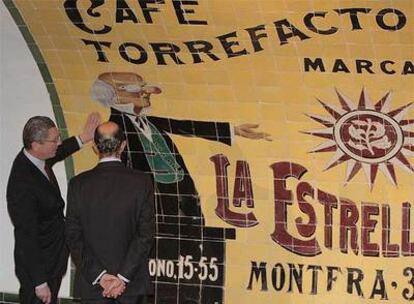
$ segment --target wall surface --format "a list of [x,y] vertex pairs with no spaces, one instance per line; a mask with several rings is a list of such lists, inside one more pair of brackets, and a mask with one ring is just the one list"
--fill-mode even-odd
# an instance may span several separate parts
[[[141,1],[5,0],[2,6],[1,117],[1,207],[2,237],[0,291],[18,291],[12,272],[12,230],[5,208],[4,189],[12,157],[20,148],[19,133],[26,118],[36,112],[54,116],[64,134],[78,134],[89,111],[98,111],[107,119],[118,121],[128,134],[128,147],[124,159],[128,166],[151,172],[155,181],[157,232],[149,267],[157,303],[332,303],[404,303],[414,300],[414,269],[412,265],[414,250],[412,199],[413,195],[414,79],[414,2],[406,0],[383,1],[323,0],[256,1],[236,0]],[[112,83],[119,102],[121,95],[128,92],[138,99],[137,87],[151,86],[150,111],[145,117],[152,134],[150,140],[131,117],[104,106],[91,97],[91,87],[100,74],[100,79]],[[65,185],[65,178],[92,168],[97,160],[89,147],[74,156],[72,169],[69,163],[61,174],[60,185]],[[22,32],[25,42],[11,23],[11,15]],[[124,112],[132,111],[129,107],[112,106]],[[136,83],[129,87],[131,76]],[[65,288],[61,296],[70,295]]]
[[[1,61],[0,86],[0,158],[1,162],[0,193],[0,220],[1,226],[0,238],[1,242],[0,257],[0,291],[14,293],[18,291],[18,282],[14,274],[13,251],[14,246],[13,229],[7,212],[6,199],[6,189],[8,177],[14,158],[22,148],[22,130],[25,123],[30,117],[37,115],[43,115],[54,117],[52,106],[46,87],[35,61],[17,26],[3,2],[0,3],[1,40],[0,63]],[[54,171],[60,185],[62,195],[66,196],[66,185],[67,181],[64,164],[57,164]],[[62,284],[61,296],[69,296],[70,279],[66,277]]]

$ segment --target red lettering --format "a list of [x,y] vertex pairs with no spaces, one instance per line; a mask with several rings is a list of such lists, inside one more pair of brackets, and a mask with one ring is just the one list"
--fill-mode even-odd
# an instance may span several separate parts
[[252,184],[251,179],[249,166],[246,161],[237,161],[236,166],[236,171],[234,191],[233,200],[233,205],[236,207],[241,207],[242,203],[245,202],[248,208],[254,208],[254,204]]
[[[215,164],[216,181],[217,201],[217,205],[215,211],[218,217],[227,223],[237,227],[252,227],[258,224],[258,222],[252,211],[246,214],[242,213],[235,212],[229,209],[229,198],[228,181],[227,168],[230,164],[228,159],[225,155],[221,154],[217,154],[209,158]],[[251,183],[250,173],[247,180],[247,178],[243,181],[245,197],[247,202],[250,197],[252,206],[253,206],[253,194],[252,190],[248,190],[252,197],[247,196],[246,188],[252,187],[250,183],[250,185],[246,187],[244,183],[249,182]],[[237,187],[237,176],[236,179],[236,183],[235,187]],[[242,179],[242,176],[239,176],[239,179]]]
[[[274,181],[275,213],[275,228],[271,236],[273,240],[284,248],[294,253],[305,256],[314,256],[320,254],[321,250],[316,238],[308,239],[310,240],[303,240],[296,238],[290,234],[287,228],[287,222],[288,206],[293,204],[293,200],[292,191],[287,190],[286,183],[287,178],[292,177],[299,179],[308,171],[302,166],[298,164],[287,162],[278,162],[269,166],[273,169]],[[301,210],[308,214],[309,218],[308,224],[315,224],[316,222],[315,214],[311,212],[308,204],[303,199],[305,195],[310,195],[313,197],[314,190],[309,184],[303,183],[300,190],[302,201],[302,205]],[[303,227],[298,229],[299,233],[301,232],[308,236],[313,235],[314,231],[306,225]],[[300,220],[296,222],[297,225],[301,223]]]
[[325,218],[324,233],[324,244],[326,248],[332,249],[333,235],[332,236],[333,220],[333,208],[337,209],[338,205],[338,201],[336,197],[332,195],[321,190],[318,190],[318,201],[322,204],[324,205],[324,214]]
[[410,222],[410,216],[411,204],[407,202],[405,202],[404,204],[403,202],[402,213],[402,255],[405,256],[413,256],[414,254],[414,243],[410,241],[410,231],[411,227]]
[[370,237],[371,233],[375,231],[375,228],[378,222],[376,219],[372,219],[371,216],[379,216],[379,205],[367,204],[363,203],[361,211],[362,213],[361,237],[361,247],[362,255],[367,256],[379,256],[379,245],[375,243],[370,243]]
[[382,207],[382,255],[385,257],[398,257],[400,248],[398,244],[390,244],[390,233],[391,229],[390,220],[390,206],[386,204],[385,203]]
[[358,252],[358,233],[356,225],[358,221],[359,217],[358,210],[354,202],[341,198],[340,201],[340,250],[344,253],[348,253],[348,233],[350,234],[350,238],[351,248],[357,256]]

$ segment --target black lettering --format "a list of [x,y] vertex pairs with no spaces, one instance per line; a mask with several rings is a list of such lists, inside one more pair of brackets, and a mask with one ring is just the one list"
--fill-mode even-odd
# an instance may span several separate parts
[[93,45],[97,53],[98,57],[97,61],[100,62],[109,62],[104,51],[102,47],[110,48],[111,44],[111,42],[103,41],[95,41],[83,39],[82,40],[85,44],[86,45]]
[[[283,286],[284,288],[285,280],[286,276],[285,271],[282,264],[279,263],[275,265],[272,270],[272,284],[275,290],[278,291],[282,290]],[[280,274],[280,275],[277,274],[281,273]]]
[[403,275],[406,277],[408,277],[409,281],[407,282],[410,287],[409,289],[408,287],[403,289],[402,294],[405,300],[412,301],[414,300],[414,268],[410,267],[406,267],[403,271]]
[[288,263],[290,272],[288,292],[293,292],[293,278],[295,282],[298,289],[299,293],[303,293],[303,264],[298,264],[299,268],[299,269],[296,268],[294,264]]
[[258,52],[263,50],[263,48],[259,40],[262,38],[268,37],[267,34],[268,33],[261,33],[257,34],[256,32],[265,30],[265,25],[258,25],[258,26],[251,28],[244,29],[248,32],[248,33],[252,42],[253,47],[255,52]]
[[[104,34],[109,33],[112,29],[112,27],[105,25],[100,29],[93,29],[89,27],[85,24],[77,6],[78,0],[65,0],[64,5],[65,12],[68,17],[72,23],[74,25],[83,31],[87,33],[94,34]],[[102,6],[105,2],[105,0],[90,0],[91,5],[87,10],[87,14],[92,17],[97,18],[102,15],[98,12],[94,12],[95,8]]]
[[373,63],[368,60],[361,60],[357,59],[355,60],[356,64],[357,73],[362,73],[362,70],[365,70],[371,74],[373,74],[375,73],[371,70],[372,64]]
[[172,60],[177,64],[184,64],[177,55],[180,51],[180,49],[177,45],[170,43],[150,43],[151,47],[152,47],[156,57],[158,66],[159,65],[167,65],[167,64],[164,57],[167,56],[171,57]]
[[352,30],[361,30],[362,28],[359,21],[358,14],[358,13],[362,13],[367,14],[372,10],[368,8],[345,8],[343,9],[335,9],[334,11],[338,13],[338,15],[349,14],[352,26]]
[[[390,31],[396,31],[401,29],[406,25],[407,19],[403,12],[400,11],[396,9],[390,8],[385,8],[378,12],[377,16],[376,17],[376,21],[377,23],[382,29]],[[397,17],[398,21],[396,25],[389,25],[385,24],[384,18],[386,14],[391,14],[389,13],[395,14]]]
[[[147,53],[143,47],[137,44],[129,42],[127,42],[122,44],[119,47],[119,51],[122,58],[127,61],[136,64],[142,64],[148,61],[148,57]],[[127,49],[127,48],[134,49],[138,51],[140,55],[136,58],[132,58]]]
[[402,75],[410,74],[414,74],[414,66],[413,62],[409,61],[406,61],[404,64]]
[[314,24],[312,20],[315,17],[320,17],[325,18],[327,12],[312,12],[305,15],[304,19],[304,23],[308,29],[316,33],[324,35],[330,35],[335,33],[339,30],[338,29],[337,27],[331,27],[330,29],[324,30],[317,28]]
[[324,65],[322,58],[315,58],[313,62],[311,58],[304,57],[304,68],[305,72],[309,72],[311,67],[312,69],[312,70],[316,71],[319,69],[320,72],[324,72],[326,71]]
[[198,40],[196,41],[188,41],[183,43],[186,45],[190,52],[193,58],[193,63],[199,63],[204,62],[201,58],[200,53],[203,53],[210,57],[211,59],[215,61],[219,60],[221,59],[214,54],[210,52],[213,48],[213,46],[210,42],[202,40]]
[[267,282],[266,262],[260,262],[259,268],[256,261],[251,261],[251,270],[249,282],[247,289],[250,290],[252,289],[253,281],[254,278],[258,282],[260,277],[261,279],[261,291],[268,291]]
[[[364,276],[364,275],[361,269],[355,268],[347,268],[348,273],[347,282],[347,293],[352,294],[354,289],[353,287],[354,285],[358,296],[363,297],[364,297],[363,292],[361,288],[361,281],[363,280]],[[358,276],[354,277],[354,275],[355,274]]]
[[333,272],[338,272],[342,273],[342,272],[341,268],[334,266],[327,266],[327,291],[331,291],[333,287],[333,282],[336,282],[337,280],[337,276],[333,274],[335,273]]
[[394,62],[389,60],[385,60],[380,63],[380,67],[383,72],[387,74],[394,74],[396,73],[395,70],[391,69],[392,70],[388,70],[387,67],[388,64],[393,65],[396,63]]
[[125,1],[126,0],[119,0],[117,1],[116,2],[116,23],[122,23],[129,20],[133,22],[133,23],[137,23],[139,22],[135,14],[134,13]]
[[184,24],[203,25],[208,25],[207,21],[203,20],[189,20],[185,18],[185,14],[193,14],[196,12],[192,9],[185,9],[181,7],[184,5],[199,5],[197,1],[198,0],[173,0],[173,5],[175,9],[176,15],[180,24]]
[[318,265],[309,265],[307,268],[307,270],[311,269],[312,271],[312,275],[311,294],[317,295],[318,285],[318,271],[322,271],[322,267]]
[[376,270],[376,277],[374,282],[374,286],[371,294],[370,299],[372,299],[376,296],[374,295],[379,295],[381,296],[381,300],[388,300],[387,292],[386,291],[386,287],[383,275],[383,270]]
[[[280,45],[283,45],[288,43],[287,39],[290,38],[297,36],[298,37],[302,40],[309,39],[310,37],[305,34],[293,25],[286,19],[284,19],[274,22],[274,24],[276,28],[280,43]],[[288,29],[288,31],[285,31],[284,27]]]
[[246,49],[245,49],[238,51],[234,51],[232,48],[235,46],[239,46],[239,42],[237,41],[229,41],[226,39],[234,37],[237,38],[237,32],[230,32],[232,33],[225,34],[217,37],[222,45],[228,57],[229,58],[241,56],[249,54]]
[[146,23],[152,24],[153,23],[153,19],[152,18],[151,13],[156,12],[160,12],[159,8],[155,7],[148,7],[147,3],[148,4],[165,4],[165,1],[163,0],[138,0],[140,6]]
[[345,64],[342,59],[336,59],[333,67],[332,70],[333,73],[341,72],[350,73],[350,71]]

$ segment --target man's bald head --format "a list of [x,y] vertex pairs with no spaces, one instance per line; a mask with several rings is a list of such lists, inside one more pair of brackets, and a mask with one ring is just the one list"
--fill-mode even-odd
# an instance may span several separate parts
[[113,122],[109,121],[103,123],[96,128],[94,136],[94,143],[96,148],[96,152],[98,153],[100,157],[117,156],[121,153],[125,145],[125,137],[122,131],[118,125]]
[[147,112],[151,105],[151,94],[161,94],[161,89],[157,86],[148,84],[139,74],[128,72],[107,72],[99,75],[97,79],[93,84],[91,90],[92,98],[97,101],[102,105],[106,107],[113,107],[118,110],[132,114],[140,114],[145,107]]
[[98,79],[102,80],[114,86],[116,86],[117,83],[122,82],[135,83],[139,83],[143,82],[143,77],[135,73],[129,72],[106,72],[99,75]]

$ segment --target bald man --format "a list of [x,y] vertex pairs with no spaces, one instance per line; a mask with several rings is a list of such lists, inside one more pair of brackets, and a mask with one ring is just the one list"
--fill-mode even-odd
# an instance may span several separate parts
[[143,172],[127,168],[121,163],[120,156],[126,145],[124,134],[117,124],[113,122],[107,122],[102,124],[96,129],[94,139],[94,151],[99,155],[99,162],[96,167],[73,178],[70,182],[68,189],[68,204],[66,226],[66,237],[72,257],[77,269],[75,283],[79,291],[82,303],[145,303],[145,297],[150,283],[148,269],[148,257],[154,234],[154,192],[151,178]]

